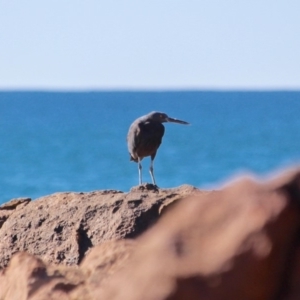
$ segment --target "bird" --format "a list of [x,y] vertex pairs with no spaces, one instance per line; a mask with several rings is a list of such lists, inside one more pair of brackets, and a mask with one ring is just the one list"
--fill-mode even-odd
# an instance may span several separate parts
[[141,162],[143,158],[150,156],[151,157],[150,168],[150,173],[153,185],[157,186],[155,181],[153,164],[155,156],[164,136],[165,128],[162,123],[169,122],[187,125],[189,125],[188,122],[173,118],[169,117],[166,113],[153,111],[137,119],[130,125],[129,130],[127,136],[127,144],[130,157],[130,160],[138,163],[139,181],[139,185],[143,184],[142,183],[142,166]]

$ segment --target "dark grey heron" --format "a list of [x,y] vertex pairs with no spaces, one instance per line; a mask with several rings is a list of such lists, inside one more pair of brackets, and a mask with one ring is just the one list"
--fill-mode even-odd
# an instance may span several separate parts
[[131,125],[128,132],[127,139],[127,143],[130,156],[130,160],[138,163],[139,179],[139,184],[142,185],[142,167],[141,162],[143,158],[149,156],[151,157],[150,170],[151,179],[153,184],[156,185],[153,170],[153,162],[160,144],[161,144],[165,129],[162,123],[166,122],[170,122],[188,125],[189,123],[184,121],[172,118],[167,116],[167,114],[160,112],[152,112],[135,120]]

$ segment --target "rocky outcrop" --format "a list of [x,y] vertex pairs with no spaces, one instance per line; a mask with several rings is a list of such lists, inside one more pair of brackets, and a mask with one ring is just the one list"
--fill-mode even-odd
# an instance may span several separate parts
[[143,232],[157,220],[164,205],[197,191],[194,187],[185,185],[181,187],[172,189],[159,189],[150,184],[146,184],[139,187],[134,188],[128,193],[117,191],[98,191],[87,193],[58,193],[32,201],[28,198],[16,199],[1,206],[0,211],[0,269],[6,266],[14,253],[21,251],[26,251],[50,263],[69,265],[77,265],[82,260],[89,249],[105,241],[128,238],[135,238]]
[[216,192],[202,196],[198,195],[188,198],[183,201],[154,227],[138,239],[140,246],[124,269],[112,277],[107,284],[95,291],[93,299],[169,299],[200,299],[229,300],[233,299],[254,300],[281,299],[300,299],[299,288],[299,277],[295,277],[299,272],[300,202],[300,173],[287,174],[274,181],[262,184],[249,179],[240,180]]
[[[155,211],[154,217],[149,217],[143,209],[134,225],[130,225],[133,234],[126,230],[124,235],[104,239],[96,246],[87,251],[77,267],[75,262],[71,267],[64,262],[52,260],[52,256],[47,260],[40,256],[22,252],[14,255],[8,266],[0,275],[0,299],[28,299],[32,300],[54,299],[67,300],[84,299],[89,300],[104,299],[111,300],[124,299],[167,300],[188,299],[230,300],[234,299],[253,300],[295,300],[300,298],[300,169],[284,173],[269,181],[259,182],[249,177],[240,179],[215,191],[201,192],[187,186],[177,189],[156,191],[153,186],[137,188],[127,194],[115,192],[103,201],[99,199],[111,192],[99,192],[98,205],[90,204],[98,209],[106,204],[110,211],[114,210],[113,202],[120,196],[125,204],[124,213],[120,213],[118,217],[132,220],[134,208],[143,206],[149,200],[148,206]],[[47,210],[51,210],[50,199],[56,208],[60,207],[60,212],[64,217],[64,211],[70,209],[74,204],[71,197],[60,206],[56,202],[57,194],[37,201]],[[95,217],[85,232],[88,237],[92,241]],[[1,231],[15,218],[15,211],[3,224]],[[117,228],[116,221],[105,218],[110,229]],[[128,213],[128,199],[140,201],[138,206],[132,205]],[[164,213],[156,224],[150,226],[158,219],[159,211]],[[34,201],[24,206],[20,211],[28,208]],[[63,237],[61,246],[69,240]],[[88,196],[92,198],[92,194],[83,194]],[[73,223],[78,227],[74,217]],[[101,228],[102,232],[109,229]]]
[[89,299],[93,299],[94,290],[98,289],[100,284],[111,277],[109,276],[120,269],[132,253],[136,243],[130,240],[119,240],[105,242],[93,248],[88,254],[82,262],[79,267],[73,266],[55,265],[47,264],[40,259],[32,255],[25,252],[19,252],[13,256],[8,267],[0,273],[0,300],[23,300],[27,299],[34,300],[48,300],[55,299],[64,300],[75,299],[80,300]]

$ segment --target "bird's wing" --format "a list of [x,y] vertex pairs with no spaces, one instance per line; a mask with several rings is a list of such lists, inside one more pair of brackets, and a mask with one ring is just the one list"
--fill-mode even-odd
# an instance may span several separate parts
[[136,130],[135,139],[135,148],[139,156],[143,156],[143,157],[151,155],[157,150],[161,143],[164,132],[164,127],[161,123],[147,122],[139,123],[138,130]]
[[141,158],[155,154],[157,150],[161,143],[164,132],[164,126],[160,123],[148,121],[140,121],[132,124],[129,130],[127,138],[127,142],[130,155],[131,155],[131,159],[136,161],[139,158]]
[[131,160],[137,161],[138,155],[137,157],[136,150],[138,144],[139,146],[139,138],[141,129],[139,125],[139,123],[135,122],[130,126],[127,136],[127,140],[128,150],[131,157]]

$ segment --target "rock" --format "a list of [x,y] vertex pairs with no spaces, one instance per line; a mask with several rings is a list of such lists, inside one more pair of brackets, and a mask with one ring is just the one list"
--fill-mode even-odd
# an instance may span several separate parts
[[13,210],[18,209],[28,204],[31,200],[31,198],[15,198],[17,199],[13,199],[6,203],[5,203],[0,206],[0,229],[8,218],[13,212]]
[[[6,269],[0,271],[0,300],[22,299],[35,300],[54,299],[65,300],[116,300],[121,299],[170,300],[189,299],[230,300],[234,299],[253,300],[295,300],[300,298],[300,170],[284,173],[272,180],[259,182],[249,177],[237,180],[217,190],[204,192],[186,186],[170,190],[160,190],[150,185],[132,189],[128,194],[118,192],[106,191],[82,194],[57,194],[30,203],[21,209],[22,213],[35,202],[44,207],[45,213],[60,208],[59,222],[64,219],[65,212],[76,206],[77,210],[73,214],[89,222],[85,223],[87,236],[92,239],[90,233],[99,230],[91,226],[98,226],[95,216],[88,212],[96,210],[101,212],[108,227],[107,231],[117,228],[112,211],[116,208],[115,201],[124,201],[118,207],[119,218],[125,219],[122,224],[129,224],[132,232],[125,230],[125,236],[116,235],[118,240],[103,239],[93,248],[87,247],[79,266],[67,266],[63,260],[60,265],[55,261],[44,260],[25,252],[15,254]],[[5,222],[0,232],[9,224],[14,225],[13,221],[17,215],[15,210]],[[152,220],[157,220],[159,209],[164,214],[154,226]],[[88,200],[86,211],[79,204]],[[153,218],[146,212],[153,209]],[[68,243],[68,239],[64,238],[61,245]],[[73,218],[74,228],[79,227]],[[72,227],[66,223],[64,230]],[[134,210],[145,206],[145,210]],[[50,213],[49,220],[55,218]],[[173,198],[182,200],[174,202]],[[82,214],[76,213],[82,209]]]
[[73,267],[46,266],[46,264],[39,259],[25,252],[20,252],[13,257],[8,268],[0,274],[0,299],[7,300],[24,300],[28,299],[33,300],[49,300],[54,299],[65,300],[70,299],[69,294],[75,287],[84,281],[84,276],[81,271]]
[[5,222],[9,217],[12,213],[12,211],[2,210],[0,210],[0,230],[1,228]]
[[80,267],[87,276],[92,283],[94,282],[98,285],[103,279],[107,279],[108,274],[114,273],[130,256],[135,248],[137,244],[134,240],[124,239],[126,240],[119,240],[109,241],[96,246],[89,252],[80,265]]
[[14,255],[5,271],[0,272],[0,299],[7,300],[20,300],[24,299],[37,300],[46,300],[57,299],[61,300],[82,299],[92,299],[93,295],[93,290],[98,287],[102,280],[108,279],[110,275],[119,270],[130,255],[135,245],[135,241],[125,240],[118,241],[110,241],[94,247],[83,261],[79,268],[72,266],[47,265],[39,259],[25,252],[20,252]]
[[99,286],[109,279],[113,274],[121,269],[125,265],[127,261],[132,255],[134,251],[137,246],[136,242],[132,240],[120,240],[116,241],[109,241],[102,244],[94,247],[87,255],[80,265],[80,269],[85,276],[85,280],[84,284],[79,285],[71,291],[70,296],[71,299],[94,299],[94,291],[99,288]]
[[0,210],[11,210],[16,209],[19,205],[24,204],[26,205],[27,204],[31,201],[31,198],[26,197],[24,198],[17,198],[13,199],[8,202],[1,205],[0,206]]
[[40,258],[46,262],[68,265],[78,265],[90,248],[106,241],[111,240],[137,237],[158,220],[160,206],[171,199],[175,201],[198,190],[190,186],[184,186],[172,189],[159,189],[151,185],[144,185],[126,193],[115,191],[98,191],[87,193],[58,193],[35,200],[30,202],[30,199],[17,199],[3,205],[0,209],[0,269],[6,267],[13,253],[21,251],[26,251]]
[[300,205],[300,172],[285,174],[278,179],[269,183],[261,184],[249,179],[240,180],[219,191],[190,197],[182,201],[153,227],[136,240],[140,244],[124,268],[112,276],[101,286],[93,290],[93,299],[132,299],[156,300],[199,299],[222,300],[240,299],[248,300],[285,299],[300,299],[299,282],[299,263]]

